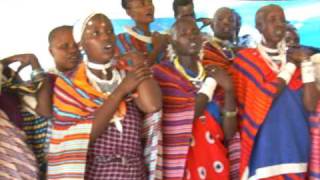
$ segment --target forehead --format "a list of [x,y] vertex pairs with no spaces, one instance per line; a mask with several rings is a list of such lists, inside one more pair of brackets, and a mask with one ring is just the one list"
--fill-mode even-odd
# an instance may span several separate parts
[[286,32],[287,36],[292,37],[294,36],[298,36],[297,32],[293,29],[289,28],[287,28]]
[[177,7],[179,13],[180,12],[185,11],[183,12],[188,11],[193,11],[193,6],[190,2],[190,4],[188,4],[180,6]]
[[52,43],[54,41],[62,41],[66,40],[66,37],[73,37],[72,34],[72,29],[70,28],[61,28],[57,30],[53,33],[52,37],[52,41],[51,39]]
[[221,17],[234,16],[235,15],[231,9],[227,8],[222,8],[224,9],[221,9],[216,12],[214,17]]
[[96,27],[101,27],[112,28],[112,24],[111,22],[106,16],[98,14],[99,15],[97,15],[93,17],[87,22],[85,30],[86,29],[88,29]]
[[283,9],[279,7],[275,6],[271,6],[273,7],[270,7],[266,9],[265,8],[264,15],[265,18],[269,16],[279,16],[283,17],[285,16],[284,13]]
[[178,32],[194,29],[198,29],[196,25],[195,21],[194,21],[190,19],[191,20],[187,19],[189,20],[184,20],[177,22],[177,24],[175,25],[173,30],[177,32]]
[[137,4],[146,3],[144,2],[152,3],[152,0],[128,0],[127,3],[127,5],[131,6],[129,5],[131,4]]

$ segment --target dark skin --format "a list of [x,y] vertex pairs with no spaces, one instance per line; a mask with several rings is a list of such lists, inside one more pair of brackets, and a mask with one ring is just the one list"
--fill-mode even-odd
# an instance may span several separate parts
[[[90,138],[91,143],[104,132],[117,109],[120,103],[127,95],[136,90],[138,94],[145,94],[142,96],[138,95],[135,99],[135,102],[142,112],[153,112],[158,111],[161,107],[161,95],[159,86],[156,84],[150,84],[150,80],[154,81],[151,77],[152,74],[149,68],[143,63],[135,63],[133,69],[128,72],[126,76],[119,85],[113,92],[104,102],[102,106],[94,113],[95,117]],[[114,56],[115,38],[111,21],[105,16],[101,14],[97,14],[88,21],[91,22],[86,25],[82,38],[81,44],[88,56],[91,62],[101,64],[105,64],[111,60]],[[106,78],[100,71],[90,69],[91,71],[101,79],[112,79],[112,73],[110,73],[114,67],[110,67],[107,71],[109,72]],[[132,58],[136,62],[143,62],[142,56],[130,54],[123,57],[124,58]]]
[[235,40],[236,36],[237,24],[236,20],[237,20],[235,15],[231,8],[221,8],[219,9],[218,9],[214,16],[213,20],[211,24],[211,28],[213,31],[216,37],[223,40],[228,40],[231,42],[233,42]]
[[[39,91],[36,94],[37,105],[35,111],[40,115],[45,117],[49,117],[52,115],[51,110],[51,96],[49,96],[49,93],[52,93],[50,89],[50,86],[48,78],[45,78],[42,80],[43,84]],[[15,55],[4,59],[2,62],[3,66],[7,66],[12,63],[16,62],[20,62],[21,64],[17,71],[18,72],[30,64],[33,70],[42,68],[38,61],[37,57],[33,54],[18,54],[20,55]]]
[[[189,69],[198,74],[197,62],[200,60],[198,55],[200,51],[202,42],[199,28],[196,25],[194,20],[190,18],[185,19],[181,19],[173,28],[172,33],[170,39],[172,45],[179,59],[180,64],[184,67]],[[217,68],[213,66],[206,67],[207,76],[214,78],[217,82],[225,91],[225,98],[224,111],[235,111],[236,107],[235,105],[234,92],[232,81],[228,74],[223,70]],[[195,101],[195,110],[194,119],[196,119],[202,115],[207,105],[208,101],[208,97],[201,93],[197,95]],[[231,139],[236,130],[236,120],[233,118],[224,118],[223,123],[223,129],[225,134],[226,140]]]
[[286,21],[285,16],[283,11],[280,7],[274,6],[270,6],[270,8],[264,10],[265,12],[264,17],[261,17],[256,25],[256,27],[259,31],[264,36],[265,40],[266,41],[262,43],[269,48],[277,48],[278,43],[284,38],[286,29]]
[[[301,47],[300,44],[300,39],[298,34],[295,29],[294,30],[291,26],[287,27],[286,36],[286,42],[288,47],[290,47],[288,53],[290,57],[288,58],[295,59],[293,58],[300,59],[309,59],[313,52],[310,49]],[[315,83],[304,83],[303,101],[306,108],[309,112],[313,112],[316,110],[319,98],[320,98],[320,94],[316,87]]]
[[[304,83],[303,88],[303,102],[305,107],[307,111],[312,112],[313,112],[316,110],[319,98],[320,98],[320,94],[316,86],[316,84],[315,82],[311,82],[309,83]],[[290,48],[288,51],[288,58],[289,58],[294,61],[306,60],[310,59],[312,52],[310,49],[301,47],[296,47],[294,48]]]
[[[256,27],[261,34],[265,37],[265,42],[262,43],[267,47],[272,48],[276,48],[278,43],[284,38],[286,28],[286,24],[285,16],[283,10],[279,7],[268,7],[268,9],[264,7],[265,9],[262,11],[265,13],[264,16],[259,16],[259,17],[256,22]],[[279,95],[286,86],[285,80],[278,78],[277,91],[277,95]],[[292,59],[293,64],[300,65],[300,61],[293,61]]]
[[[286,28],[286,23],[285,16],[283,11],[280,7],[274,6],[269,6],[266,8],[265,6],[265,15],[260,17],[262,19],[258,19],[258,23],[256,25],[257,29],[264,35],[265,39],[264,45],[270,48],[276,48],[278,43],[285,37]],[[319,96],[317,92],[315,83],[313,82],[304,84],[303,102],[305,106],[308,111],[314,111],[318,100],[318,96]],[[304,48],[296,47],[298,48],[290,48],[287,52],[287,58],[288,62],[292,62],[298,67],[300,67],[301,62],[306,59],[310,59],[310,51]],[[285,80],[278,78],[279,83],[277,85],[277,95],[279,95],[286,86]]]
[[178,6],[177,11],[177,13],[175,17],[176,19],[185,18],[194,18],[195,20],[195,15],[194,8],[193,4],[189,3],[191,4],[188,4],[184,6]]
[[154,6],[152,2],[152,0],[133,0],[128,2],[128,8],[126,9],[126,13],[135,21],[136,27],[137,28],[143,31],[145,35],[153,37],[152,38],[153,51],[148,53],[148,58],[149,62],[147,63],[151,66],[156,62],[158,55],[162,52],[164,52],[168,44],[168,37],[167,35],[163,35],[157,32],[151,33],[150,29],[150,25],[154,20]]
[[[52,39],[49,43],[49,51],[54,59],[56,67],[58,71],[64,73],[73,70],[79,63],[81,59],[80,54],[78,47],[75,42],[72,35],[72,27],[61,27],[56,30],[52,35]],[[38,104],[36,110],[38,114],[43,116],[48,117],[52,116],[52,87],[49,82],[48,78],[46,78],[43,85],[37,93],[37,100]]]
[[288,27],[286,31],[285,36],[286,43],[288,47],[299,47],[300,45],[300,39],[298,33],[292,28]]
[[79,63],[81,58],[80,55],[77,44],[75,42],[72,35],[72,27],[62,27],[55,31],[55,32],[52,39],[49,43],[49,51],[54,59],[56,67],[59,72],[67,72],[75,68]]
[[[239,27],[240,29],[237,15],[233,10],[229,8],[224,7],[217,10],[211,22],[211,28],[214,33],[214,36],[220,39],[225,41],[226,40],[230,42],[235,43],[238,39]],[[235,52],[239,51],[242,48],[234,47],[233,50]],[[217,42],[219,43],[221,47],[225,47],[227,45]]]

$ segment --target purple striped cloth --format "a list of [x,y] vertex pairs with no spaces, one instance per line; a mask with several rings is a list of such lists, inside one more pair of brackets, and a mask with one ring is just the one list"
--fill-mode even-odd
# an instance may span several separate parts
[[310,128],[311,144],[311,149],[309,165],[309,179],[312,180],[320,180],[320,102],[319,100],[316,112],[314,114],[313,113],[309,119]]
[[34,155],[25,142],[26,137],[24,133],[13,125],[13,124],[8,121],[8,119],[1,110],[0,115],[0,180],[16,180],[20,179],[25,180],[34,180],[38,179],[38,172],[36,160]]

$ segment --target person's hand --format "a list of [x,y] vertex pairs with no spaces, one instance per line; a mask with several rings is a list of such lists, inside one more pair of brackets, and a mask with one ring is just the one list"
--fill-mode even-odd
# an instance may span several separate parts
[[212,21],[212,19],[208,18],[198,18],[197,17],[196,22],[201,22],[202,23],[202,27],[201,25],[200,30],[205,27],[210,25]]
[[164,51],[167,47],[169,43],[169,35],[165,34],[161,34],[158,32],[153,32],[152,35],[152,42],[153,48],[157,50]]
[[150,69],[147,65],[143,64],[140,64],[131,71],[128,72],[123,80],[119,86],[119,88],[122,92],[125,95],[130,93],[137,89],[137,88],[141,82],[151,77],[152,77],[152,73]]
[[24,68],[25,67],[29,65],[31,65],[33,69],[40,68],[40,65],[37,58],[34,54],[17,54],[19,55],[14,55],[9,57],[4,60],[6,64],[7,65],[8,65],[15,62],[19,62],[21,63],[17,71],[18,72]]
[[132,71],[134,68],[143,64],[147,64],[147,62],[144,56],[140,53],[135,51],[132,51],[125,54],[118,58],[118,66],[120,69],[124,69],[128,71]]
[[300,65],[302,61],[310,59],[311,54],[312,56],[312,51],[309,49],[301,47],[297,47],[295,48],[289,48],[287,51],[287,56],[288,62],[292,62],[293,63],[297,66],[301,66]]
[[224,70],[215,66],[211,65],[205,68],[208,76],[213,78],[217,81],[218,85],[220,85],[225,91],[229,91],[233,90],[233,85],[232,80],[228,73]]

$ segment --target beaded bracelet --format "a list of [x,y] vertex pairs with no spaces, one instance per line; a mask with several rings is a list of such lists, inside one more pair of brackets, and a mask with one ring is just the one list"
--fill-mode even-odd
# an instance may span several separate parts
[[39,81],[43,80],[45,78],[42,76],[46,74],[44,70],[41,68],[37,68],[39,69],[34,69],[31,73],[31,80],[36,82]]
[[238,110],[237,109],[234,111],[223,111],[222,114],[224,118],[235,118],[237,116]]

